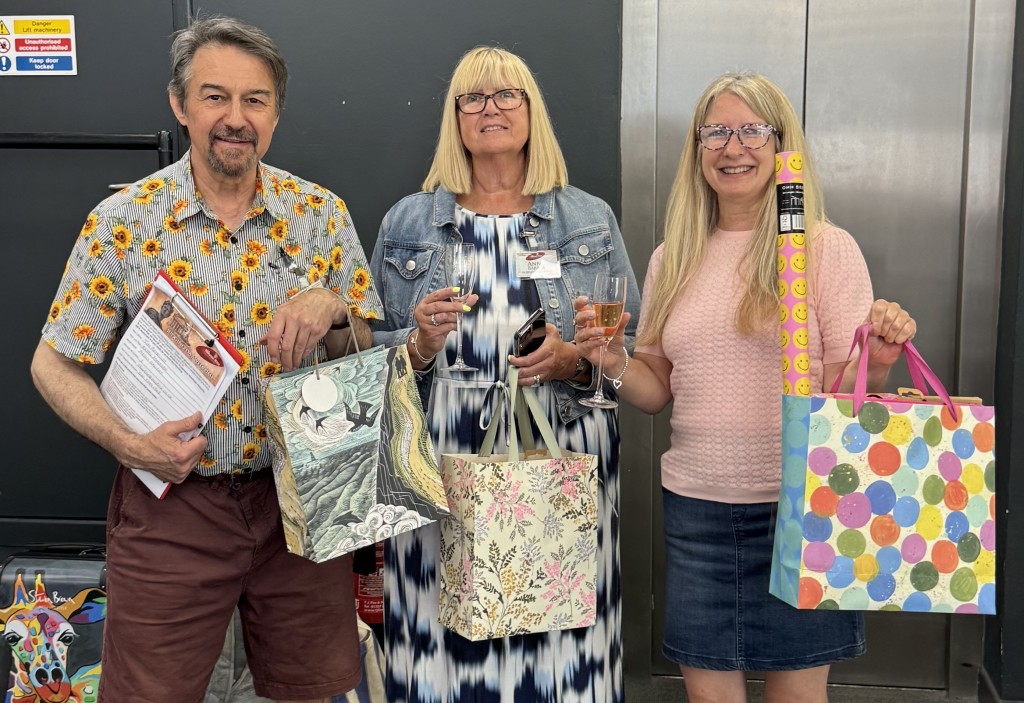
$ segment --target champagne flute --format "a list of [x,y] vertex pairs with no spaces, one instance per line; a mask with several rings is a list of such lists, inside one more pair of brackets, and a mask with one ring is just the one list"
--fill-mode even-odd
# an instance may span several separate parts
[[[455,243],[446,245],[445,258],[445,264],[449,285],[454,288],[458,288],[459,292],[451,298],[454,302],[463,302],[474,290],[477,280],[478,271],[476,247],[471,243]],[[463,324],[463,313],[459,311],[456,315],[457,353],[455,363],[448,367],[450,370],[464,372],[478,369],[465,363],[462,352],[463,346],[462,328]]]
[[580,400],[581,404],[589,407],[610,409],[618,407],[618,403],[605,397],[603,390],[605,349],[613,337],[618,326],[623,312],[626,296],[627,278],[623,276],[615,276],[607,274],[598,274],[595,281],[594,292],[591,299],[596,315],[593,325],[604,330],[605,340],[600,348],[599,361],[596,378],[596,387],[594,396]]

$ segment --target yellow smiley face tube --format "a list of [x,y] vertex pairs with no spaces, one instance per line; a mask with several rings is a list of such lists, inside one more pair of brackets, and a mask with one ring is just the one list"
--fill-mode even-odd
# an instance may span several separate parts
[[775,167],[779,233],[778,240],[778,268],[783,382],[783,394],[810,396],[810,381],[808,349],[809,339],[808,329],[806,237],[804,227],[803,177],[803,158],[801,152],[777,153]]

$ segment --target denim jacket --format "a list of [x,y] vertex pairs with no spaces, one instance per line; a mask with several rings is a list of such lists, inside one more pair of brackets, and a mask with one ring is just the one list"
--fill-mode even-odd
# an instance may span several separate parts
[[[540,301],[545,310],[547,321],[557,327],[564,341],[574,339],[574,296],[591,294],[596,274],[603,273],[628,276],[626,309],[633,316],[627,330],[627,347],[632,348],[640,306],[640,294],[614,214],[605,202],[578,189],[567,186],[537,195],[527,215],[526,230],[535,232],[535,249],[556,249],[561,266],[562,279],[535,279]],[[383,220],[371,261],[371,272],[384,306],[384,320],[374,323],[374,343],[395,346],[406,343],[414,327],[413,314],[416,305],[428,293],[446,285],[442,256],[446,243],[462,241],[455,224],[456,195],[440,187],[434,193],[421,192],[406,197],[393,206]],[[591,393],[586,387],[566,381],[553,381],[551,385],[562,422],[567,424],[591,410],[577,401]]]

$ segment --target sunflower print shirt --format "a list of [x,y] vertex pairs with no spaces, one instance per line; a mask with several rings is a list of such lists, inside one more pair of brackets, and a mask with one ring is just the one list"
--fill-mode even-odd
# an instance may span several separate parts
[[[193,179],[188,152],[180,161],[108,197],[90,213],[76,241],[41,336],[52,348],[72,359],[89,364],[101,364],[122,329],[137,315],[159,269],[164,269],[194,303],[237,347],[245,362],[204,432],[210,444],[195,470],[203,475],[255,470],[271,464],[260,399],[261,380],[282,370],[259,343],[277,308],[306,284],[320,280],[347,301],[352,312],[365,319],[380,319],[382,311],[365,256],[344,202],[330,191],[265,164],[259,164],[255,199],[243,223],[232,233],[206,207]],[[323,341],[305,361],[309,364],[327,360]],[[291,269],[284,264],[282,252],[295,262]]]

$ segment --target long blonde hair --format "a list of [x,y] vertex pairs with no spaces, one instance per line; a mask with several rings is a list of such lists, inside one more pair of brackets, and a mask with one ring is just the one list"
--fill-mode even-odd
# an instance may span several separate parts
[[[749,73],[727,73],[714,80],[704,92],[696,105],[668,202],[665,220],[664,251],[647,318],[639,334],[638,345],[658,343],[675,300],[700,267],[707,250],[708,240],[718,221],[717,196],[704,177],[701,165],[702,148],[696,136],[696,129],[702,125],[713,101],[724,93],[731,93],[744,101],[751,110],[779,130],[777,151],[800,151],[803,156],[805,225],[808,259],[811,255],[811,233],[817,232],[821,224],[827,223],[821,190],[796,111],[780,88],[763,76]],[[735,323],[742,334],[748,334],[761,329],[776,316],[779,302],[777,283],[777,205],[774,179],[769,179],[764,191],[753,236],[741,264],[748,273],[748,285],[737,310]]]
[[526,91],[526,99],[520,109],[528,109],[530,116],[530,132],[526,146],[527,166],[523,195],[539,194],[568,184],[566,164],[556,138],[538,83],[522,58],[505,50],[495,47],[480,46],[470,50],[461,58],[454,71],[444,101],[440,132],[432,165],[422,185],[424,191],[433,191],[440,185],[456,195],[470,192],[472,180],[470,156],[461,142],[455,96],[467,93],[481,91],[484,86],[521,88]]

